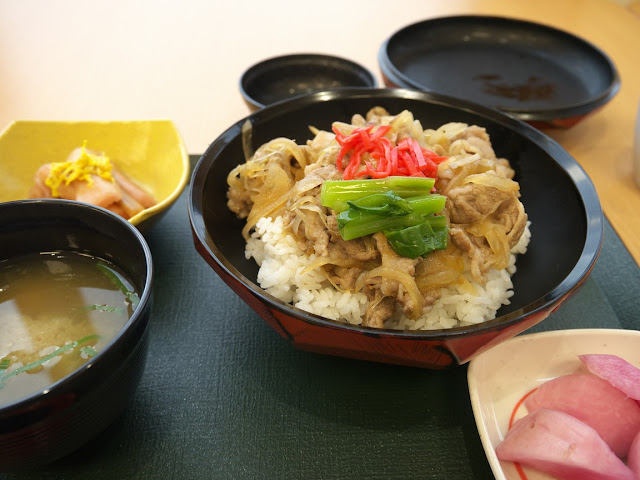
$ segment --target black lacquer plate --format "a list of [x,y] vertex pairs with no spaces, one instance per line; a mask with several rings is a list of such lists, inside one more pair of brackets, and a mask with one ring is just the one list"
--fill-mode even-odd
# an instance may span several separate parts
[[486,16],[453,16],[430,19],[406,26],[394,33],[384,42],[379,51],[379,64],[386,85],[412,88],[449,95],[499,109],[520,119],[532,123],[540,122],[546,126],[571,127],[589,113],[608,102],[619,90],[620,80],[613,62],[602,50],[587,41],[572,34],[546,25],[515,19]]

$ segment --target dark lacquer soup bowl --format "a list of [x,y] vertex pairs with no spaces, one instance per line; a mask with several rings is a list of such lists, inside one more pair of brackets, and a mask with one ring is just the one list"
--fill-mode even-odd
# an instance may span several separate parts
[[[212,143],[197,164],[190,185],[189,213],[196,249],[222,279],[282,337],[303,350],[366,360],[439,369],[463,364],[476,355],[542,321],[563,303],[583,282],[593,268],[603,241],[603,215],[597,194],[591,181],[576,161],[556,142],[530,126],[498,111],[444,96],[403,89],[352,89],[340,91],[316,93],[266,108],[236,123]],[[446,329],[413,331],[371,328],[344,323],[308,313],[283,302],[265,292],[257,283],[257,264],[245,258],[245,242],[241,233],[244,224],[227,207],[227,176],[234,167],[244,161],[242,132],[250,125],[252,150],[275,137],[288,137],[300,144],[312,137],[308,125],[330,131],[332,121],[350,122],[352,115],[366,112],[374,106],[381,106],[394,115],[408,109],[426,130],[450,122],[462,122],[485,127],[498,157],[509,158],[520,186],[521,198],[531,222],[532,236],[527,253],[518,257],[517,271],[512,277],[514,294],[510,304],[500,308],[495,319],[471,326]]]
[[[6,401],[0,402],[0,471],[15,471],[39,466],[71,453],[107,427],[126,407],[138,384],[144,369],[147,347],[147,330],[152,300],[152,260],[150,251],[143,237],[135,227],[121,217],[99,207],[72,201],[46,199],[0,203],[0,277],[3,281],[2,303],[12,304],[22,329],[30,334],[28,341],[35,343],[49,323],[61,317],[47,310],[47,302],[37,317],[41,323],[34,329],[29,319],[34,318],[34,304],[39,302],[38,296],[46,295],[42,283],[35,285],[30,297],[12,296],[11,291],[32,274],[22,276],[12,283],[4,284],[10,264],[15,259],[45,256],[47,268],[56,274],[55,283],[64,283],[73,276],[79,267],[66,261],[96,262],[114,286],[109,288],[108,293],[127,294],[132,305],[127,307],[131,313],[116,321],[126,302],[117,307],[98,302],[69,312],[69,322],[60,325],[64,329],[74,325],[97,330],[94,317],[87,317],[84,308],[104,317],[103,327],[110,329],[111,334],[90,335],[83,329],[84,338],[71,338],[72,342],[54,346],[32,363],[22,360],[22,368],[15,368],[18,364],[0,369],[0,381]],[[12,385],[26,385],[50,362],[58,360],[54,370],[77,354],[86,361],[76,368],[73,363],[70,371],[46,386],[10,398]],[[102,285],[104,279],[94,282],[93,277],[81,288],[63,296],[62,306],[76,298],[89,303],[88,295]],[[16,344],[24,340],[17,336],[9,346],[10,353],[2,355],[5,367],[22,354]],[[10,312],[2,322],[10,321],[15,316]]]

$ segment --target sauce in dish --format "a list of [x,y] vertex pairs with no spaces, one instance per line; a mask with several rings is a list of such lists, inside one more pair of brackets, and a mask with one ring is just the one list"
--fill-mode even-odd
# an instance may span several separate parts
[[91,359],[115,337],[131,316],[140,300],[131,283],[119,269],[111,263],[102,259],[78,253],[58,251],[27,255],[16,259],[0,261],[0,405],[14,401],[43,389],[71,373]]

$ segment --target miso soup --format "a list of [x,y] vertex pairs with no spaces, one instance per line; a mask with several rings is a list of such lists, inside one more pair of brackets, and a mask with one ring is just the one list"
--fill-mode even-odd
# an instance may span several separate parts
[[121,271],[111,263],[99,258],[72,252],[48,252],[0,262],[0,406],[43,389],[72,372],[90,360],[116,336],[131,316],[139,301],[137,293]]

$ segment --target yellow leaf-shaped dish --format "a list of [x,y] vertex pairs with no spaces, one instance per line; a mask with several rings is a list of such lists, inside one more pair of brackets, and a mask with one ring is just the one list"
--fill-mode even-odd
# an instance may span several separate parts
[[189,173],[189,159],[184,142],[174,124],[168,120],[147,120],[139,121],[14,121],[0,135],[0,203],[27,198],[37,170],[43,163],[65,161],[70,152],[86,140],[88,148],[104,152],[124,173],[151,193],[157,201],[155,205],[142,211],[129,219],[133,225],[146,227],[175,201],[186,186]]

